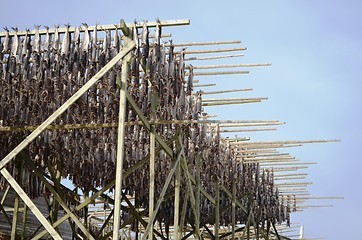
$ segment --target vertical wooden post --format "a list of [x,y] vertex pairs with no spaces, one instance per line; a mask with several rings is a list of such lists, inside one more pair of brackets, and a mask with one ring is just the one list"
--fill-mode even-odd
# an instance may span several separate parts
[[[11,240],[15,240],[17,238],[16,235],[17,226],[19,209],[19,204],[20,204],[19,200],[19,196],[17,193],[14,200],[14,202],[13,217],[11,233]],[[20,182],[22,181],[22,173],[23,169],[22,166],[22,162],[20,158],[20,156],[17,156],[15,164],[15,166],[17,170],[17,181]]]
[[218,240],[219,238],[219,229],[220,213],[219,204],[220,198],[219,187],[219,183],[220,182],[216,181],[215,186],[215,195],[216,193],[215,200],[215,217],[214,232],[215,240]]
[[176,168],[175,177],[175,190],[174,209],[174,239],[177,240],[181,239],[180,230],[179,228],[180,224],[180,220],[179,222],[180,216],[180,190],[181,178],[180,163],[178,163]]
[[[103,227],[106,222],[107,215],[106,202],[104,202],[103,205]],[[101,236],[103,237],[105,235],[106,231],[106,226],[102,231]],[[105,201],[107,201],[106,199]]]
[[[126,109],[126,99],[127,83],[128,69],[127,65],[130,58],[130,54],[128,52],[127,55],[123,58],[122,62],[122,66],[121,81],[119,81],[119,74],[117,74],[117,82],[120,83],[120,88],[121,86],[120,93],[119,109],[118,130],[117,149],[116,170],[115,192],[114,203],[114,211],[113,234],[113,240],[119,240],[119,232],[121,212],[122,187],[123,157],[124,159],[124,146],[125,138],[124,140]],[[127,36],[124,41],[124,46],[125,46],[132,41],[130,36]]]
[[182,211],[181,209],[180,224],[180,231],[179,233],[180,239],[183,235],[183,230],[182,232],[184,224],[186,215],[187,207],[187,203],[188,195],[189,195],[188,191],[186,191],[184,196],[183,197],[184,201],[183,202]]
[[22,232],[21,239],[24,240],[25,238],[26,230],[25,232],[26,227],[27,217],[27,205],[25,204],[23,204],[23,215],[22,228]]
[[143,240],[147,239],[150,233],[153,229],[151,229],[151,223],[155,220],[156,216],[161,204],[164,200],[165,195],[168,187],[171,181],[176,169],[177,165],[179,162],[183,153],[183,149],[181,149],[177,156],[173,166],[170,171],[165,181],[165,183],[163,187],[159,197],[156,203],[154,212],[153,212],[148,224],[146,228],[143,236],[142,239]]
[[197,154],[195,159],[196,161],[196,185],[195,202],[196,214],[195,223],[195,227],[196,229],[200,229],[200,201],[201,183],[201,158],[200,154]]
[[[151,215],[153,214],[154,209],[154,205],[155,183],[155,141],[156,143],[155,136],[155,126],[154,124],[150,124],[150,152],[149,173],[149,219],[151,219]],[[151,110],[150,114],[151,120],[155,120],[156,108],[156,104],[155,102],[157,97],[153,86],[151,86]],[[152,240],[153,238],[153,232],[152,230],[150,236],[149,234],[149,239]],[[153,229],[153,222],[150,222],[150,228]]]
[[20,196],[16,195],[14,201],[13,219],[12,223],[11,236],[11,240],[15,240],[16,238],[16,233],[18,217],[19,203],[19,197]]
[[232,232],[231,239],[235,239],[235,233],[236,217],[236,202],[235,204],[236,196],[236,180],[234,174],[235,174],[233,170],[233,174],[232,191]]
[[[88,218],[88,203],[84,208],[84,224],[87,229],[88,229],[89,225]],[[89,191],[88,189],[84,189],[84,200],[87,201],[88,201],[89,197]]]

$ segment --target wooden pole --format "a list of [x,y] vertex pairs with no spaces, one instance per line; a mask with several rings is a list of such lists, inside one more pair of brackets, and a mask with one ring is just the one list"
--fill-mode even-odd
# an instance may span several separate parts
[[196,214],[195,223],[195,229],[200,229],[200,214],[201,192],[201,170],[202,162],[201,164],[202,158],[203,157],[199,154],[198,153],[195,157],[196,163],[196,174],[195,178],[196,182],[195,201]]
[[23,204],[23,215],[22,226],[22,230],[21,239],[24,240],[26,236],[25,237],[26,231],[26,226],[27,220],[28,208],[26,204]]
[[249,142],[243,142],[242,144],[246,146],[249,145],[255,145],[259,144],[262,145],[271,144],[269,145],[276,144],[297,144],[314,143],[318,143],[333,142],[337,142],[341,140],[286,140],[284,141],[267,141]]
[[261,97],[257,98],[214,98],[206,99],[202,99],[203,103],[220,102],[228,102],[241,101],[258,100],[268,100],[268,98],[264,98]]
[[191,57],[185,58],[186,61],[199,60],[208,60],[219,59],[226,58],[237,57],[241,57],[245,55],[243,54],[232,54],[230,55],[224,55],[218,56],[202,57]]
[[236,202],[235,204],[236,198],[236,182],[237,180],[235,176],[235,173],[233,171],[232,193],[232,231],[231,238],[234,239],[235,239],[235,235],[236,217]]
[[[186,54],[195,54],[212,53],[226,52],[235,51],[240,51],[248,49],[244,47],[236,47],[234,48],[229,48],[215,49],[197,50],[188,50],[182,51]],[[180,51],[174,51],[174,53],[178,54],[182,52]]]
[[[153,213],[154,209],[154,205],[155,183],[155,143],[156,145],[155,136],[155,128],[154,124],[150,124],[150,152],[149,173],[149,219]],[[157,96],[152,86],[151,99],[151,113],[150,111],[151,120],[153,121],[155,120],[156,110],[156,102]],[[151,232],[149,236],[149,240],[153,240],[153,233]],[[151,230],[152,228],[153,230],[153,222],[149,222]]]
[[153,223],[155,219],[160,206],[164,199],[165,194],[168,187],[171,181],[176,169],[177,165],[179,162],[181,158],[183,151],[182,149],[178,154],[177,158],[175,160],[174,164],[169,173],[165,181],[165,183],[163,187],[157,202],[153,213],[146,228],[143,236],[142,239],[143,240],[147,239],[147,238],[152,230],[153,230],[151,227],[151,223]]
[[19,197],[20,196],[16,195],[14,201],[13,217],[12,221],[11,236],[11,240],[15,240],[17,238],[16,233],[17,229],[17,225],[19,209]]
[[[127,54],[122,60],[122,64],[121,83],[119,107],[118,131],[117,142],[117,148],[116,171],[115,193],[114,200],[114,211],[113,234],[113,239],[119,239],[119,230],[121,219],[121,212],[122,190],[122,177],[123,167],[124,151],[124,147],[125,137],[124,139],[125,132],[126,110],[126,98],[128,71],[128,62],[130,59],[130,54]],[[135,45],[129,36],[125,41],[125,45]],[[119,82],[119,76],[117,73],[117,82]],[[122,240],[122,234],[121,237]]]
[[[168,26],[178,26],[187,25],[191,24],[189,19],[179,19],[177,20],[166,20],[154,21],[146,22],[147,27],[155,27],[158,25],[165,27]],[[108,30],[116,30],[116,28],[121,29],[121,24],[109,24],[107,25],[98,25],[97,24],[97,29]],[[132,22],[125,24],[130,28],[132,28],[135,24],[137,28],[142,28],[144,23],[142,22]],[[25,31],[18,31],[17,34],[19,36],[23,36],[27,34],[30,35],[34,35],[36,31],[32,30],[28,31],[24,30]],[[67,30],[67,28],[58,28],[58,33],[65,33]],[[47,31],[46,29],[40,29],[39,32],[40,35],[44,35],[48,32]],[[95,30],[96,26],[89,26],[87,31],[91,32]],[[75,31],[75,27],[69,27],[68,31],[70,32],[70,33]],[[7,32],[3,31],[4,32],[0,32],[0,37],[6,36]],[[49,31],[50,34],[55,32],[55,28],[50,28]],[[13,36],[15,32],[10,30],[9,35],[9,36]],[[79,29],[82,33],[85,29]]]
[[[213,71],[215,72],[211,71],[206,71],[208,72],[204,71],[206,72],[193,72],[194,76],[201,76],[218,75],[224,75],[241,74],[247,74],[250,72],[248,71]],[[187,76],[188,76],[188,73],[184,74]]]
[[25,192],[11,175],[7,170],[8,169],[4,168],[0,170],[2,175],[6,178],[9,183],[18,195],[21,197],[25,204],[27,204],[29,208],[37,218],[39,221],[54,239],[58,240],[62,239],[52,226],[46,219],[40,211],[27,195]]
[[317,164],[317,162],[286,162],[282,163],[260,163],[260,166],[275,166],[290,165],[304,165]]
[[[195,120],[183,119],[185,120],[179,119],[181,120],[154,120],[149,122],[154,125],[165,124],[180,124],[203,123],[220,123],[220,127],[245,126],[253,126],[276,125],[280,125],[285,123],[283,122],[275,121],[271,121],[249,120],[212,120],[208,119],[202,120]],[[56,130],[65,129],[67,130],[76,129],[105,128],[118,128],[118,122],[112,123],[101,123],[79,124],[50,125],[45,128],[48,130]],[[26,131],[30,131],[34,130],[40,126],[38,125],[31,125],[29,126],[22,126],[18,127],[8,126],[0,126],[0,132]],[[125,126],[139,125],[143,125],[143,121],[132,121],[128,122],[125,122]],[[218,117],[215,115],[206,115],[207,118]],[[229,141],[234,141],[235,138],[229,138]]]
[[242,42],[238,40],[232,40],[230,41],[218,41],[200,42],[191,42],[179,43],[165,44],[166,47],[174,46],[175,47],[195,46],[215,45],[226,44],[239,44]]
[[180,222],[180,200],[181,174],[180,163],[177,163],[175,175],[175,190],[174,209],[174,238],[175,240],[179,240],[181,239],[180,228],[179,230]]
[[274,128],[249,128],[251,129],[244,128],[241,128],[237,129],[232,129],[224,130],[220,130],[220,133],[237,132],[247,132],[264,131],[273,131],[278,129]]
[[211,84],[196,84],[192,87],[196,88],[205,87],[215,86],[217,85],[213,83]]
[[212,106],[229,105],[238,104],[242,104],[253,103],[260,102],[263,100],[258,100],[258,99],[256,100],[252,100],[236,101],[230,101],[222,102],[202,103],[202,106]]
[[215,94],[225,93],[236,92],[247,91],[251,91],[254,89],[250,88],[244,88],[240,89],[236,89],[224,90],[216,91],[212,91],[204,92],[206,91],[201,91],[202,95]]
[[[192,66],[193,69],[208,69],[221,68],[225,68],[242,67],[248,67],[265,66],[271,66],[271,63],[260,63],[256,64],[226,64],[208,65],[200,65]],[[190,66],[187,66],[187,68],[190,68]]]
[[222,128],[229,127],[239,127],[256,126],[264,126],[277,125],[281,125],[286,124],[283,122],[268,122],[264,123],[232,123],[220,124],[220,127],[224,127]]
[[218,240],[219,238],[219,231],[220,225],[219,227],[220,215],[220,203],[219,205],[220,199],[219,184],[217,180],[215,184],[214,183],[215,189],[215,219],[214,230],[215,240]]

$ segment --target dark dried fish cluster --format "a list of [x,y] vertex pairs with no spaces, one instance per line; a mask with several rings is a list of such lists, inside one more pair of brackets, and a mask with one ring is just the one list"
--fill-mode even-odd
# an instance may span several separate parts
[[[4,126],[21,127],[40,124],[95,74],[122,49],[121,31],[95,29],[91,34],[86,23],[71,32],[58,33],[57,26],[53,32],[46,31],[46,35],[40,35],[38,25],[34,35],[17,36],[17,30],[0,39],[0,124]],[[172,43],[167,45],[160,43],[161,28],[157,25],[154,40],[150,41],[148,28],[145,24],[140,35],[137,28],[133,28],[133,40],[138,43],[127,66],[117,65],[63,114],[54,124],[60,125],[69,124],[107,124],[116,123],[118,119],[119,91],[116,78],[124,66],[128,68],[128,90],[145,116],[152,120],[198,120],[203,113],[201,92],[193,93],[193,73],[192,66],[186,69],[183,51],[176,54]],[[211,195],[215,195],[214,183],[220,182],[231,191],[232,184],[236,184],[236,198],[244,205],[249,207],[258,214],[260,223],[267,221],[281,222],[289,219],[290,207],[278,199],[278,193],[273,184],[273,176],[271,172],[260,171],[257,164],[246,164],[236,160],[235,151],[226,140],[222,140],[217,126],[195,123],[179,125],[171,123],[155,125],[155,131],[166,141],[175,136],[177,127],[182,128],[182,145],[191,174],[195,175],[195,165],[198,157],[202,159],[201,187]],[[106,185],[115,177],[115,169],[117,132],[115,127],[85,127],[77,129],[45,130],[27,149],[27,153],[44,171],[55,166],[61,173],[63,177],[69,177],[76,186],[89,190]],[[130,124],[126,127],[124,169],[127,170],[149,154],[149,141],[150,133],[142,125]],[[136,196],[136,203],[141,207],[147,208],[149,195],[149,168],[147,164],[132,172],[125,180],[123,186],[126,192]],[[173,161],[161,150],[157,153],[155,177],[156,186],[155,199],[159,195]],[[0,160],[20,141],[27,135],[27,131],[15,131],[0,134]],[[169,226],[173,220],[173,201],[167,199],[161,206],[157,219]],[[206,219],[215,212],[215,207],[205,197],[201,197],[200,207],[202,219]],[[34,197],[43,193],[35,177],[23,180],[29,185],[28,189]],[[134,110],[127,106],[126,112],[127,122],[131,123],[140,120]],[[231,202],[224,192],[220,192],[220,208],[227,207]],[[246,223],[247,214],[239,209],[237,215],[237,221]],[[220,219],[221,224],[230,224],[231,216],[223,213]],[[186,221],[190,223],[194,221],[191,211],[187,211]],[[4,186],[6,181],[1,178],[0,187]],[[15,167],[13,163],[7,165],[9,170]],[[215,218],[203,222],[213,224]],[[169,188],[168,193],[172,194],[173,189]],[[181,202],[189,201],[181,198]]]

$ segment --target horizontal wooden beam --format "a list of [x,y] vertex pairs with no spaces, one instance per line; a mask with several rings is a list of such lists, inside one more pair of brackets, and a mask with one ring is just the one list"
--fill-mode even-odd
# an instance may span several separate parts
[[[193,69],[206,69],[221,68],[225,68],[242,67],[248,67],[265,66],[271,66],[271,63],[263,63],[259,64],[225,64],[207,65],[200,65],[192,66]],[[190,66],[186,66],[186,68],[190,69],[192,67]]]
[[199,42],[189,42],[179,43],[165,44],[166,47],[174,46],[175,47],[195,46],[215,45],[226,44],[239,44],[242,42],[238,40],[232,40],[230,41],[217,41]]
[[[248,49],[245,47],[237,47],[235,48],[227,48],[215,49],[191,50],[184,50],[182,51],[183,53],[188,54],[196,54],[213,53],[227,52],[236,51],[240,51]],[[175,51],[173,52],[177,54],[181,53],[181,51]]]
[[[178,20],[166,20],[154,21],[146,22],[147,27],[156,27],[158,24],[163,27],[189,25],[191,20],[187,19],[180,19]],[[89,26],[88,29],[89,32],[96,30],[94,29],[101,30],[116,30],[116,28],[120,29],[122,25],[118,24],[110,24],[106,25]],[[144,23],[143,20],[142,22],[137,22],[135,23],[133,22],[125,24],[130,28],[133,28],[135,24],[137,28],[142,28]],[[22,36],[27,34],[31,35],[35,34],[36,30],[32,30],[28,31],[24,30],[22,31],[18,31],[17,34],[18,36]],[[68,29],[64,27],[65,28],[58,28],[58,33],[65,33]],[[47,33],[46,29],[40,29],[39,32],[40,35],[43,35]],[[68,31],[70,32],[74,32],[76,28],[77,27],[69,27]],[[54,33],[56,29],[57,28],[49,28],[49,33]],[[0,33],[0,37],[6,36],[7,32],[5,31],[1,32]],[[15,32],[10,30],[9,35],[11,36],[15,34]],[[81,27],[80,32],[85,31]]]
[[243,54],[231,54],[229,55],[222,55],[216,56],[200,57],[185,57],[185,61],[202,60],[210,60],[226,58],[237,57],[241,57],[245,55]]

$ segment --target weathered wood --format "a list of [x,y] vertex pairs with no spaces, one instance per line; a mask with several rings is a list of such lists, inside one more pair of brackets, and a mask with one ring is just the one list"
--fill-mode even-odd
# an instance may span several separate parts
[[171,181],[177,166],[181,158],[183,151],[182,149],[178,154],[174,162],[173,163],[173,167],[171,168],[161,192],[155,207],[154,211],[149,219],[149,222],[146,229],[145,228],[145,232],[142,238],[142,240],[145,240],[148,236],[149,235],[151,230],[152,230],[151,225],[154,221],[157,213],[162,202],[163,202],[166,191]]
[[40,211],[27,195],[24,191],[11,175],[7,170],[8,169],[4,168],[2,169],[1,170],[1,174],[6,178],[8,182],[20,197],[21,197],[25,204],[27,204],[29,208],[37,218],[39,221],[54,239],[58,240],[62,239],[58,233],[57,233],[53,227],[46,219]]
[[165,44],[166,47],[174,46],[175,47],[195,46],[215,45],[226,44],[239,44],[242,42],[238,40],[232,40],[230,41],[218,41],[200,42],[189,42],[179,43]]
[[202,95],[215,94],[227,93],[234,92],[248,91],[252,91],[254,89],[250,88],[243,88],[241,89],[232,89],[228,90],[212,91],[201,91]]
[[19,197],[20,196],[16,195],[14,200],[13,217],[12,221],[11,236],[11,240],[15,240],[17,237],[17,226],[19,210]]
[[264,131],[273,131],[278,129],[274,128],[251,128],[249,129],[245,128],[241,128],[239,129],[234,129],[220,130],[220,133],[237,132],[247,132]]
[[[119,239],[119,229],[121,218],[121,212],[122,190],[122,183],[123,165],[124,157],[125,131],[126,111],[126,99],[128,71],[127,65],[130,59],[130,54],[126,54],[122,60],[122,69],[121,76],[117,75],[118,80],[115,80],[118,82],[120,76],[121,87],[120,91],[119,110],[118,126],[117,143],[116,169],[115,194],[114,199],[115,203],[114,207],[113,232],[113,239]],[[128,45],[130,44],[135,45],[130,36],[129,38],[125,40],[125,44]]]
[[[176,26],[189,25],[191,20],[187,19],[180,19],[178,20],[166,20],[154,21],[146,22],[147,26],[150,27],[156,27],[157,24],[159,24],[163,27],[170,26]],[[112,24],[108,25],[98,25],[97,28],[104,30],[115,30],[117,26],[120,30],[121,24],[116,25]],[[31,30],[29,31],[18,31],[17,34],[19,36],[25,36],[26,34],[33,35],[35,34],[35,30]],[[137,29],[138,28],[142,28],[143,26],[143,22],[138,22],[136,23],[132,22],[130,23],[126,23],[126,25],[130,28],[131,28],[136,24]],[[67,30],[67,28],[58,28],[58,33],[65,33]],[[40,29],[39,32],[40,35],[44,35],[46,34],[46,30],[44,29]],[[90,26],[89,25],[88,30],[90,32],[94,31],[95,27],[96,26]],[[69,27],[68,31],[70,32],[70,33],[75,31],[75,27]],[[49,33],[55,33],[55,28],[49,28]],[[0,32],[0,37],[6,36],[6,32]],[[10,31],[8,35],[13,36],[14,35],[14,31]],[[80,29],[81,32],[85,30],[81,29]]]
[[[196,65],[191,67],[194,69],[208,69],[221,68],[225,68],[242,67],[248,67],[265,66],[271,66],[271,63],[267,63],[261,64],[257,63],[259,64],[226,64],[208,65]],[[187,66],[187,68],[190,68],[190,66]]]
[[181,238],[181,232],[179,228],[180,224],[180,205],[181,181],[181,170],[180,163],[177,163],[175,174],[175,189],[174,208],[174,239],[176,240],[180,240]]
[[[235,51],[240,51],[248,49],[244,47],[236,47],[234,48],[227,48],[217,49],[199,50],[185,50],[184,53],[187,54],[195,54],[212,53],[226,52]],[[174,51],[174,53],[178,54],[182,51]]]
[[253,103],[260,102],[263,100],[259,100],[257,99],[255,100],[249,100],[237,101],[233,101],[217,102],[212,102],[202,103],[202,106],[212,106],[225,105],[242,104]]
[[[241,74],[247,74],[250,72],[248,71],[206,71],[202,72],[201,71],[197,72],[193,72],[194,76],[201,76],[218,75],[224,75]],[[188,76],[188,73],[184,74],[187,76]]]
[[211,84],[196,84],[195,83],[194,88],[205,87],[215,86],[217,85],[213,83]]
[[218,182],[216,182],[215,184],[214,182],[215,196],[215,219],[214,230],[215,240],[218,240],[219,238],[219,232],[220,224],[219,226],[220,218],[220,193],[219,189],[220,187]]
[[268,100],[268,98],[210,98],[208,99],[203,99],[203,103],[218,102],[227,102],[242,101],[259,100]]
[[224,55],[218,56],[202,57],[189,57],[185,58],[186,61],[199,60],[208,60],[219,59],[226,58],[237,57],[241,57],[245,55],[243,54],[232,54],[230,55]]

